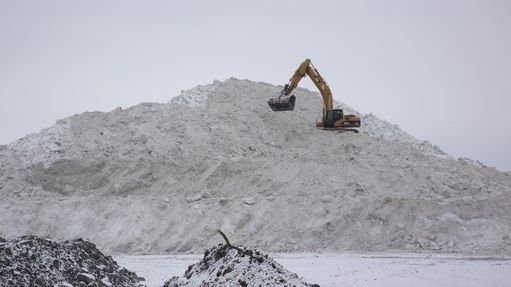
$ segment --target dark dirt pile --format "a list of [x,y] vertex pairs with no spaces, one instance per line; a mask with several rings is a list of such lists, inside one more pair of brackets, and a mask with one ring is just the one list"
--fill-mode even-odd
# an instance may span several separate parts
[[135,286],[143,286],[138,283],[141,279],[133,272],[119,266],[112,258],[101,253],[94,244],[81,239],[59,242],[33,236],[24,236],[10,241],[0,238],[0,286],[61,286],[66,287],[75,286],[93,286],[97,287],[110,286],[128,287]]
[[225,244],[219,244],[219,245],[206,251],[202,260],[196,264],[190,265],[185,273],[182,277],[174,277],[165,283],[163,287],[189,287],[210,286],[208,287],[222,286],[226,287],[233,286],[239,287],[264,286],[270,287],[277,286],[314,287],[319,287],[319,285],[306,283],[301,280],[297,275],[285,269],[271,258],[257,251],[246,249],[235,249]]

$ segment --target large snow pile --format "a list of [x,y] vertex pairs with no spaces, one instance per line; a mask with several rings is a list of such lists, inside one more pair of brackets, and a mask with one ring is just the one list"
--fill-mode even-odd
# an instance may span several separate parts
[[115,286],[122,287],[143,286],[138,283],[140,279],[136,274],[121,267],[109,256],[105,256],[92,243],[79,239],[71,241],[57,242],[47,239],[30,236],[26,236],[8,241],[0,238],[0,286],[61,286],[65,287],[78,286],[91,286],[102,287]]
[[190,265],[185,273],[182,277],[174,277],[165,283],[163,287],[198,287],[202,286],[221,287],[255,287],[260,286],[275,287],[284,286],[307,287],[320,287],[316,284],[309,284],[302,281],[296,274],[292,273],[285,269],[271,258],[257,251],[245,249],[236,250],[225,244],[221,244],[206,251],[202,260],[196,264]]
[[235,235],[233,239],[250,248],[256,247],[267,251],[414,250],[432,250],[481,253],[511,253],[511,175],[464,160],[453,159],[431,144],[415,139],[397,127],[372,115],[362,115],[363,127],[359,134],[317,130],[314,123],[322,108],[321,96],[304,89],[296,89],[297,103],[294,111],[273,113],[267,104],[268,98],[278,95],[282,87],[245,80],[230,79],[188,90],[166,104],[145,103],[126,109],[116,109],[110,112],[88,112],[61,120],[54,126],[16,141],[0,149],[0,236],[11,238],[27,234],[52,237],[56,239],[89,238],[104,250],[117,253],[153,253],[198,252],[215,243],[215,230],[220,229]]

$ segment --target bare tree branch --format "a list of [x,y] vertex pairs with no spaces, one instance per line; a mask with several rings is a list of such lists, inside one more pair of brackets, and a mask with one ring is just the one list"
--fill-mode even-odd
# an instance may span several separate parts
[[232,247],[232,246],[227,237],[219,228],[218,232],[223,238],[226,242],[227,246]]
[[228,239],[226,235],[219,229],[218,232],[223,238],[226,242],[226,245],[230,248],[232,248],[243,254],[247,253],[242,249],[238,247],[231,244]]

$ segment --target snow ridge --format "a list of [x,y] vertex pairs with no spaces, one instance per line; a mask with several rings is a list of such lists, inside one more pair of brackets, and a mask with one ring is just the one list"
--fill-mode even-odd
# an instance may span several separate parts
[[191,107],[198,107],[204,109],[209,95],[217,89],[219,81],[215,81],[213,84],[199,85],[193,88],[188,90],[184,90],[178,95],[171,99],[170,103],[173,103],[181,105],[185,105]]
[[[404,131],[397,125],[382,119],[371,113],[367,114],[362,114],[354,109],[343,103],[335,101],[336,108],[343,108],[346,114],[355,114],[361,117],[362,126],[360,131],[365,133],[380,140],[395,141],[409,145],[415,148],[424,154],[436,156],[442,158],[453,158],[443,151],[437,146],[427,141],[421,141],[410,135]],[[216,91],[222,83],[216,80],[212,84],[200,85],[188,90],[182,92],[178,95],[171,99],[170,103],[173,103],[190,107],[198,107],[204,109],[208,98],[212,93]],[[225,82],[236,82],[237,79],[231,78]]]
[[412,146],[421,152],[428,155],[433,155],[442,158],[451,158],[448,154],[443,151],[437,146],[432,144],[428,141],[421,141],[417,139],[400,129],[398,125],[393,124],[381,119],[370,113],[362,115],[361,121],[363,122],[361,131],[371,136],[381,140],[394,141],[407,144]]
[[31,134],[11,143],[7,147],[7,149],[19,155],[23,158],[23,165],[27,167],[41,162],[46,167],[59,158],[61,158],[61,154],[64,150],[63,145],[70,142],[70,138],[69,134],[70,124],[68,120],[59,120],[56,124],[48,128],[42,130],[38,133]]

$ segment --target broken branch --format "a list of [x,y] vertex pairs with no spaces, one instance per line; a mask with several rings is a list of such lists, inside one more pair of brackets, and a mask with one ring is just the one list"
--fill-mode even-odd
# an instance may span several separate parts
[[232,248],[243,254],[245,254],[245,251],[238,247],[231,244],[228,239],[226,235],[219,229],[218,232],[223,238],[225,240],[226,244],[229,248]]

